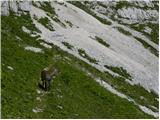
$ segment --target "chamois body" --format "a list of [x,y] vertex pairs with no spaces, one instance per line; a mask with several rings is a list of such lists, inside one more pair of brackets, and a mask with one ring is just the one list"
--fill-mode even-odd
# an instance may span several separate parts
[[51,69],[45,68],[41,71],[41,76],[42,86],[45,91],[48,91],[50,88],[50,83],[52,79],[58,72],[58,70],[54,68]]

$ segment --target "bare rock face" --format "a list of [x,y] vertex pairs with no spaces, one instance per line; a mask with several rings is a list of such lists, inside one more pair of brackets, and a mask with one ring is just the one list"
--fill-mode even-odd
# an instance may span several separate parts
[[18,7],[16,2],[11,1],[9,2],[10,10],[13,11],[15,13],[19,12],[18,11]]
[[32,6],[31,2],[27,1],[15,1],[17,2],[13,1],[2,1],[1,6],[1,14],[5,16],[8,16],[9,14],[9,12],[10,10],[15,13],[18,13],[19,11],[28,12],[31,10],[31,4]]
[[2,1],[1,4],[1,14],[7,16],[9,15],[9,6],[8,1]]
[[26,1],[23,1],[19,2],[19,8],[23,11],[30,11],[31,9],[31,2]]

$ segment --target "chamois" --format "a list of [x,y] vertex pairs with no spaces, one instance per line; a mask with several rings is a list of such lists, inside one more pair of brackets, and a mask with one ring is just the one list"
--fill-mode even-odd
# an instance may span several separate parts
[[45,91],[48,91],[50,88],[50,83],[53,77],[55,77],[56,74],[57,76],[58,70],[55,68],[49,68],[51,69],[47,68],[44,68],[41,72],[41,83],[43,84],[39,84],[41,88],[42,87]]

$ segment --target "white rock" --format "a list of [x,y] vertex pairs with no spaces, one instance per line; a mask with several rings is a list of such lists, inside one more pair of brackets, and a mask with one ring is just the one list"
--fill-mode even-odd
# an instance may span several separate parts
[[140,99],[144,99],[144,97],[142,96],[140,96]]
[[56,106],[60,109],[63,109],[63,107],[59,105]]
[[39,53],[44,53],[42,50],[42,49],[30,46],[28,46],[24,48],[26,49],[24,50],[34,51],[32,52]]
[[51,49],[53,47],[43,42],[42,42],[39,44],[47,48]]
[[148,27],[145,27],[144,29],[144,33],[145,32],[149,34],[151,34],[152,29]]
[[16,39],[21,41],[22,39],[18,36],[16,36]]
[[117,11],[118,15],[124,18],[129,18],[131,20],[135,20],[140,21],[138,20],[152,19],[150,18],[154,19],[158,19],[158,12],[155,10],[148,10],[144,11],[144,10],[133,7],[133,8],[130,7],[128,8],[117,9],[119,10]]
[[31,9],[31,2],[29,1],[20,1],[19,4],[20,9],[23,11],[30,11]]
[[11,1],[9,2],[10,8],[10,10],[16,13],[18,12],[18,7],[16,2],[15,1]]
[[35,113],[42,112],[43,112],[43,109],[36,107],[31,110]]
[[8,1],[1,1],[1,14],[5,16],[8,16],[9,14],[9,6]]
[[41,98],[40,97],[36,97],[37,102],[38,101],[41,101]]
[[22,30],[26,33],[31,34],[31,31],[24,26],[22,26]]
[[41,93],[41,91],[37,89],[38,90],[36,90],[39,95]]
[[14,70],[13,67],[9,66],[7,66],[8,69],[13,70]]

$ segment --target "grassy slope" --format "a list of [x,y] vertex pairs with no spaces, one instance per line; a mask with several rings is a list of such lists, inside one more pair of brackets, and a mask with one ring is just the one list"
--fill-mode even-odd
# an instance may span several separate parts
[[[89,69],[93,69],[81,61],[54,46],[51,50],[45,48],[39,45],[39,41],[36,41],[36,38],[32,38],[21,30],[21,26],[25,24],[27,28],[37,31],[31,23],[28,16],[18,17],[11,16],[7,17],[2,17],[2,83],[2,118],[67,118],[153,118],[150,116],[145,114],[132,104],[127,101],[116,96],[107,91],[96,83],[94,80],[89,77],[76,66],[83,66]],[[56,66],[59,69],[60,73],[57,77],[52,84],[52,87],[50,93],[48,93],[43,97],[41,102],[36,101],[37,94],[35,89],[38,89],[37,84],[38,79],[39,81],[40,71],[45,67],[51,65],[51,64]],[[29,45],[42,48],[45,53],[36,53],[29,51],[25,51],[23,47]],[[34,107],[38,106],[44,109],[44,112],[40,113],[33,113],[32,110]],[[12,71],[7,69],[7,65],[11,66],[15,69]],[[60,56],[58,60],[53,59],[56,54]],[[17,40],[15,36],[19,36],[22,40],[22,41]],[[65,56],[69,57],[71,61],[64,59]],[[59,109],[57,105],[63,106],[63,109]],[[62,95],[62,98],[58,98],[57,95]]]

